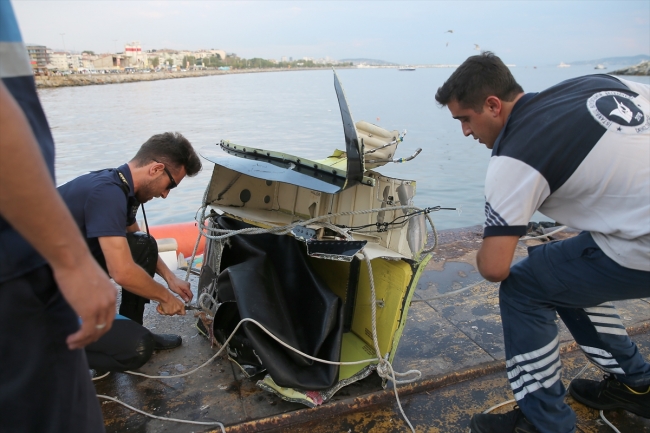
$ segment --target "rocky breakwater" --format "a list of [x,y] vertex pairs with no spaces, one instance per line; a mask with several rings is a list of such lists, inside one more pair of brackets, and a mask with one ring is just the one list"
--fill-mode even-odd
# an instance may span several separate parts
[[646,76],[650,76],[650,61],[643,61],[637,65],[617,70],[609,73],[609,74],[614,75],[629,75]]
[[180,78],[184,78],[231,73],[235,71],[227,71],[212,70],[208,71],[167,72],[137,73],[119,73],[96,74],[75,74],[56,76],[57,75],[43,76],[36,76],[35,79],[37,88],[48,88],[109,84],[136,82]]
[[[190,71],[178,72],[125,73],[89,74],[81,74],[37,76],[35,78],[37,88],[53,88],[60,87],[111,84],[181,78],[199,77],[213,75],[218,75],[244,73],[271,72],[294,71],[314,70],[329,69],[329,67],[314,67],[312,68],[295,68],[287,69],[281,68],[259,69],[213,70]],[[350,66],[344,66],[337,69],[346,69],[351,68]]]

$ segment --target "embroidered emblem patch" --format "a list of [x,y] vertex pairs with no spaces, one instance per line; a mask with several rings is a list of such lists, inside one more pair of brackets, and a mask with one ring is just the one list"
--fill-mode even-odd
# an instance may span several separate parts
[[618,91],[604,91],[594,94],[587,102],[587,108],[594,118],[597,121],[607,129],[626,134],[635,134],[644,132],[650,128],[650,108],[645,100],[640,97],[634,97]]

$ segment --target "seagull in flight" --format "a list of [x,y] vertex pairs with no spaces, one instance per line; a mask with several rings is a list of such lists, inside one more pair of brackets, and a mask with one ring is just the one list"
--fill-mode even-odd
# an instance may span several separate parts
[[444,32],[445,33],[453,33],[453,30],[446,30],[448,31]]
[[480,51],[480,46],[478,44],[474,44],[475,48],[474,49],[478,51]]

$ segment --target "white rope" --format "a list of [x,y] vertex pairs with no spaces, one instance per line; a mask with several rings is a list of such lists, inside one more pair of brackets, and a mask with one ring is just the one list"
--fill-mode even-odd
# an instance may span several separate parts
[[606,417],[604,415],[603,410],[600,410],[599,413],[600,416],[603,421],[611,428],[616,432],[614,433],[621,433],[612,423],[608,421]]
[[165,379],[178,378],[190,375],[202,368],[218,357],[233,337],[236,332],[243,323],[250,322],[256,325],[264,332],[283,346],[311,360],[327,364],[336,365],[355,365],[379,361],[379,359],[375,358],[357,361],[335,362],[314,357],[294,348],[277,337],[256,320],[249,318],[244,318],[239,322],[226,341],[222,345],[218,352],[205,362],[199,366],[185,373],[175,375],[159,376],[147,375],[143,373],[129,371],[124,371],[126,373],[153,379]]
[[134,411],[149,417],[165,421],[169,421],[188,424],[212,426],[219,425],[222,433],[226,433],[224,426],[221,422],[207,422],[184,420],[180,419],[163,417],[154,415],[141,410],[134,407],[116,398],[100,394],[97,394],[97,397],[109,400],[120,404]]
[[[487,281],[483,279],[479,281],[468,286],[463,287],[459,289],[441,294],[429,298],[423,299],[418,299],[412,300],[412,303],[419,302],[423,302],[435,300],[454,295],[458,294],[473,288]],[[494,282],[490,284],[495,284]]]
[[520,238],[521,241],[529,240],[547,238],[568,228],[567,226],[561,226],[559,228],[548,233],[537,236],[528,236]]
[[[423,211],[423,209],[410,205],[387,207],[383,208],[367,209],[355,211],[349,211],[319,216],[303,221],[299,220],[287,225],[271,227],[267,229],[254,227],[237,230],[231,230],[212,228],[205,225],[205,215],[207,204],[197,210],[195,217],[203,236],[209,239],[216,240],[222,240],[236,235],[247,234],[264,234],[266,233],[280,235],[288,234],[293,228],[299,225],[305,226],[318,223],[322,220],[327,220],[341,216],[350,216],[398,210],[410,210]],[[437,234],[432,219],[425,214],[432,227],[435,242],[434,247],[437,245]],[[351,232],[350,228],[345,229],[340,228],[342,234]],[[212,235],[207,233],[224,233],[221,235]],[[201,216],[197,216],[200,212]]]
[[92,377],[92,381],[96,381],[106,377],[112,372],[109,371],[104,374],[100,376],[93,378]]
[[[199,232],[197,238],[193,251],[188,267],[187,272],[185,277],[185,281],[189,281],[189,277],[196,255],[201,238],[203,234],[201,229],[199,225],[198,232]],[[204,193],[203,199],[202,203],[206,203],[206,201],[210,185],[208,184]],[[206,205],[201,207],[203,210],[201,216],[202,220],[200,221],[205,221],[205,213]],[[196,213],[195,218],[196,220]]]
[[508,404],[514,403],[516,401],[513,399],[509,400],[508,400],[493,406],[490,408],[484,411],[483,414],[485,414],[489,413],[494,410],[500,407],[504,406]]
[[[377,335],[376,322],[376,296],[371,263],[369,257],[364,253],[364,259],[366,263],[368,271],[371,294],[371,312],[372,334],[375,351],[379,358],[379,364],[377,368],[377,373],[384,379],[389,377],[392,378],[395,397],[401,414],[413,433],[415,433],[415,429],[406,415],[402,407],[397,389],[398,382],[395,377],[395,373],[390,362],[381,357]],[[421,372],[416,370],[412,370],[404,374],[417,371],[418,377],[413,379],[412,381],[419,379],[421,376]]]
[[[125,373],[152,379],[168,379],[184,377],[194,373],[207,365],[220,355],[241,325],[245,322],[250,322],[255,324],[263,331],[276,341],[285,347],[307,358],[315,361],[333,365],[355,365],[380,361],[376,358],[357,361],[340,362],[336,362],[313,357],[300,351],[287,344],[274,335],[256,320],[248,318],[244,318],[238,324],[225,342],[215,355],[199,366],[185,373],[176,375],[160,376],[149,375],[142,373],[130,371],[125,371]],[[190,424],[213,425],[219,425],[225,433],[223,424],[216,422],[207,423],[160,417],[148,413],[133,407],[112,397],[98,394],[97,396],[101,398],[105,398],[121,404],[139,413],[155,418],[168,421],[190,423]]]

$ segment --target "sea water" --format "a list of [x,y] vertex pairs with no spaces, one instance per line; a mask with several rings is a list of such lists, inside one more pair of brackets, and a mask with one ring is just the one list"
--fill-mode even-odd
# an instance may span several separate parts
[[[60,184],[88,171],[118,166],[128,161],[151,135],[167,131],[181,131],[199,151],[213,149],[222,138],[241,145],[280,151],[311,159],[328,157],[334,149],[345,149],[343,129],[331,70],[313,70],[237,74],[93,86],[43,89],[39,92],[56,144],[56,181]],[[415,205],[421,207],[437,206],[458,208],[458,211],[441,211],[431,214],[438,230],[482,224],[484,204],[483,184],[490,151],[477,141],[462,135],[459,122],[451,118],[448,110],[437,105],[434,98],[436,90],[453,73],[453,68],[425,68],[414,71],[399,71],[395,69],[345,69],[338,71],[354,121],[364,120],[390,130],[408,131],[395,157],[408,157],[421,147],[422,151],[414,160],[401,164],[389,164],[378,169],[384,175],[417,181]],[[190,221],[195,215],[212,172],[213,164],[204,160],[204,169],[195,178],[187,178],[165,199],[155,199],[146,205],[147,217],[150,225]],[[539,91],[568,78],[600,72],[588,66],[564,68],[550,67],[513,67],[512,72],[527,92]],[[650,77],[625,77],[632,80],[650,83]]]

